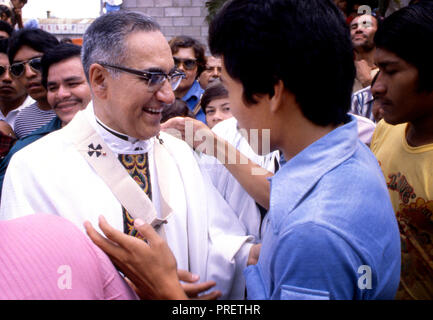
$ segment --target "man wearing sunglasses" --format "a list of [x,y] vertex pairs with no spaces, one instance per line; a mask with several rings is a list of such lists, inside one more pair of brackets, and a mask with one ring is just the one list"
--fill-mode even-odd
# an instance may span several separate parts
[[23,85],[28,93],[36,102],[28,107],[22,110],[17,117],[15,124],[15,131],[18,138],[23,138],[44,125],[48,123],[55,117],[55,113],[52,109],[47,100],[47,92],[41,82],[41,59],[45,51],[58,45],[58,40],[52,35],[40,29],[22,29],[13,34],[10,40],[10,44],[8,53],[10,64],[10,72],[12,77]]
[[197,40],[187,36],[181,36],[171,39],[169,42],[173,56],[174,62],[177,68],[185,73],[186,77],[182,81],[175,92],[176,97],[181,99],[187,102],[189,108],[197,119],[205,123],[205,115],[199,104],[201,98],[204,90],[200,85],[198,81],[199,76],[205,68],[206,61],[205,54],[205,47]]
[[47,91],[47,99],[57,116],[47,124],[36,130],[27,136],[17,141],[5,158],[0,161],[0,194],[2,188],[4,176],[9,163],[14,154],[25,147],[48,134],[61,128],[68,124],[79,110],[83,110],[87,105],[91,99],[90,90],[84,72],[80,57],[81,47],[71,44],[60,44],[54,48],[46,51],[42,59],[42,82]]
[[9,62],[7,54],[8,46],[8,40],[0,40],[0,119],[6,121],[14,130],[14,126],[18,113],[26,107],[35,102],[30,96],[28,96],[24,86],[11,75]]
[[[92,100],[85,110],[78,112],[67,126],[44,137],[18,152],[12,157],[4,180],[0,213],[0,219],[10,219],[36,212],[44,212],[62,216],[72,221],[84,231],[83,223],[87,220],[97,226],[100,214],[118,230],[132,236],[139,236],[132,222],[138,216],[150,216],[156,229],[164,234],[176,257],[178,268],[197,274],[204,283],[194,285],[199,293],[216,285],[216,290],[208,297],[243,298],[245,292],[241,270],[245,267],[250,256],[252,237],[247,236],[236,215],[214,187],[208,176],[200,170],[194,152],[182,141],[160,131],[161,112],[175,101],[174,91],[184,76],[175,66],[170,48],[157,23],[150,17],[131,11],[116,11],[104,15],[95,20],[87,30],[83,38],[82,59],[85,73],[92,92]],[[188,277],[182,276],[182,280],[192,279],[187,271]]]

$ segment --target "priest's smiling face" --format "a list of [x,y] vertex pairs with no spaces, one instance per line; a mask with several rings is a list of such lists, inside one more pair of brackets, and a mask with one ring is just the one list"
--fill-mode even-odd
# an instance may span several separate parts
[[[174,102],[175,98],[172,88],[168,81],[164,81],[160,86],[152,88],[148,85],[148,81],[137,75],[122,70],[113,75],[108,72],[109,67],[105,67],[102,94],[99,95],[99,101],[95,101],[95,112],[99,119],[111,128],[128,136],[143,140],[151,138],[159,133],[162,114],[163,109]],[[165,38],[161,32],[157,31],[148,32],[144,31],[136,31],[127,36],[125,40],[125,51],[127,55],[122,64],[117,67],[146,71],[163,72],[169,75],[174,69],[174,63],[170,48]]]

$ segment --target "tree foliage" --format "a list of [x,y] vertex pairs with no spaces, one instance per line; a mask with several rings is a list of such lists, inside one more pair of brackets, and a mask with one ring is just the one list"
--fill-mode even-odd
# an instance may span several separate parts
[[207,22],[210,23],[218,11],[228,0],[207,0],[205,4],[205,5],[208,10],[208,14],[206,18]]

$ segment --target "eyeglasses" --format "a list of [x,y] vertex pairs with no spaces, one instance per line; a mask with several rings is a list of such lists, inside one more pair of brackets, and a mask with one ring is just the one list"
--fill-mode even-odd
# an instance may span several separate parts
[[18,62],[12,64],[9,69],[12,76],[16,77],[16,78],[20,77],[24,74],[25,70],[25,64],[29,65],[33,71],[40,73],[42,69],[41,61],[41,57],[35,57],[37,58],[33,58],[26,61]]
[[186,70],[190,70],[194,69],[197,65],[197,60],[193,59],[184,59],[173,57],[174,63],[177,68],[179,67],[181,63],[182,63]]
[[5,66],[1,66],[0,64],[0,77],[3,76],[8,69],[9,68]]
[[144,71],[123,67],[109,64],[100,62],[97,63],[104,67],[109,68],[121,71],[136,75],[147,82],[148,87],[150,92],[155,92],[161,88],[166,78],[170,84],[173,91],[176,90],[180,83],[186,76],[184,73],[178,70],[175,71],[170,74],[167,74],[163,72]]

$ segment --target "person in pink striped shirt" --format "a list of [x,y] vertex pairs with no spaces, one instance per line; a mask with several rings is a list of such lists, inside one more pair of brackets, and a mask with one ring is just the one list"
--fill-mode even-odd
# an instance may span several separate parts
[[123,300],[139,299],[135,293],[118,272],[105,254],[81,231],[74,224],[63,218],[54,215],[36,214],[6,221],[0,221],[0,299],[5,300]]

